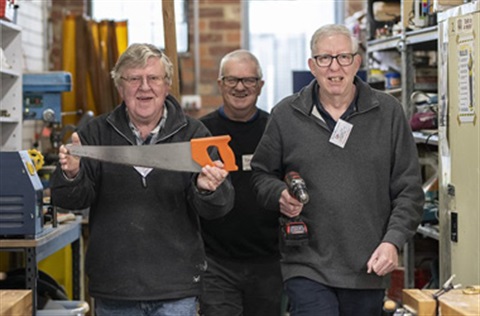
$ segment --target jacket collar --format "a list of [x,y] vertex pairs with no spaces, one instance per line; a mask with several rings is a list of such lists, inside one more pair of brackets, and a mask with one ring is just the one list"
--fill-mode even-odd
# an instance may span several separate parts
[[[187,125],[187,118],[178,102],[173,96],[168,95],[165,101],[165,105],[168,110],[168,116],[164,126],[160,131],[159,138],[158,140],[161,141],[169,137]],[[126,112],[126,104],[123,102],[115,108],[107,117],[107,122],[112,125],[115,129],[126,137],[132,144],[136,144],[135,136],[130,129]]]
[[[366,112],[373,108],[379,106],[379,101],[376,94],[372,88],[367,83],[357,76],[356,76],[354,80],[354,84],[356,85],[358,91],[357,106],[357,112],[359,113]],[[310,83],[299,91],[296,96],[292,101],[292,106],[305,114],[310,116],[315,107],[314,104],[313,94],[315,93],[316,79],[313,79]]]

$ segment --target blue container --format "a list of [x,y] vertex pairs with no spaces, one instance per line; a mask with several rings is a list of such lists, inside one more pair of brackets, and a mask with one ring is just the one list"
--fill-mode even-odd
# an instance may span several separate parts
[[399,88],[401,84],[400,74],[395,72],[390,72],[385,74],[385,89],[390,89]]

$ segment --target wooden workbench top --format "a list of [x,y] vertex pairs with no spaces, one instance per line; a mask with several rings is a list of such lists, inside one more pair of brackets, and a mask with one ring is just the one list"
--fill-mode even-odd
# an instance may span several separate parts
[[453,290],[439,297],[440,307],[442,315],[450,315],[454,316],[459,315],[480,315],[480,293],[474,294],[464,294],[463,290],[459,289],[457,290]]
[[[464,289],[454,289],[440,296],[438,299],[440,307],[440,315],[455,316],[475,316],[480,315],[480,293],[472,294],[466,294]],[[405,307],[415,312],[420,316],[436,316],[436,303],[432,295],[438,290],[403,289],[402,302]]]
[[5,316],[31,315],[32,315],[32,290],[0,290],[0,315]]

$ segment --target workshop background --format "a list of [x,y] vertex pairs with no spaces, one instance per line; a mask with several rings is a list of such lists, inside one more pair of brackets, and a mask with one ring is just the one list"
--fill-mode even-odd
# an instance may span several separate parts
[[[259,57],[267,83],[258,103],[267,111],[284,96],[296,91],[311,79],[306,62],[309,55],[309,39],[318,26],[328,23],[344,23],[351,28],[359,39],[363,63],[359,76],[375,87],[397,96],[403,105],[417,143],[424,181],[425,201],[424,218],[413,241],[407,244],[401,254],[402,266],[392,273],[392,284],[386,296],[396,302],[406,301],[418,303],[418,293],[405,293],[403,289],[434,290],[450,281],[465,288],[480,285],[480,129],[479,125],[480,57],[480,5],[478,1],[456,0],[357,0],[321,2],[312,0],[280,1],[210,0],[152,1],[162,5],[151,25],[168,45],[165,50],[176,66],[177,80],[173,93],[181,102],[187,115],[199,117],[217,108],[222,102],[217,86],[218,66],[222,56],[235,49],[249,48]],[[0,274],[26,267],[27,287],[31,289],[38,279],[51,277],[68,299],[89,303],[82,267],[83,251],[88,245],[88,210],[81,210],[74,214],[55,214],[48,206],[48,177],[54,167],[58,147],[67,140],[74,129],[94,116],[111,110],[120,101],[109,75],[118,55],[130,44],[129,30],[137,24],[124,17],[97,18],[101,8],[92,0],[0,0],[1,34],[1,99],[0,254]],[[6,200],[16,188],[31,195],[22,202],[29,207],[46,209],[47,216],[30,220],[29,227],[11,229]],[[67,232],[69,236],[51,251],[49,246],[36,246],[35,241],[45,228],[42,221],[58,217],[60,228],[63,222],[78,226]],[[261,4],[279,16],[285,25],[305,24],[309,29],[302,34],[278,29],[284,37],[276,37],[276,24],[262,10]],[[16,168],[24,173],[22,161],[30,160],[38,172],[22,183],[14,179]],[[19,230],[29,245],[24,246],[15,235]],[[30,307],[42,302],[30,295]],[[281,13],[289,4],[291,12],[284,18]],[[480,312],[480,295],[473,304]],[[142,11],[140,18],[151,18],[151,14]],[[32,197],[42,195],[42,202]]]

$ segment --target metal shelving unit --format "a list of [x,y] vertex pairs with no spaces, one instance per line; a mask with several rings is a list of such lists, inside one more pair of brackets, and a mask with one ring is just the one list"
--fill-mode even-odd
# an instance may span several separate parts
[[372,53],[372,52],[388,50],[398,49],[398,46],[402,39],[400,34],[386,38],[377,39],[369,41],[368,42],[368,48],[367,46],[368,53]]
[[23,239],[19,238],[13,239],[8,239],[0,238],[0,252],[23,252],[24,256],[25,266],[26,288],[32,290],[32,314],[36,315],[38,300],[37,294],[39,274],[38,263],[66,246],[70,244],[72,248],[73,298],[77,300],[81,298],[83,290],[81,281],[83,280],[82,257],[83,251],[81,241],[81,224],[82,218],[78,215],[74,221],[62,224],[57,227],[44,227],[44,230],[35,239]]
[[[410,118],[414,112],[415,106],[412,102],[410,97],[414,91],[419,90],[429,92],[437,92],[437,85],[428,83],[415,83],[415,73],[414,56],[417,51],[438,51],[438,33],[437,26],[432,26],[412,31],[404,31],[391,37],[379,39],[371,40],[367,42],[367,58],[369,58],[375,53],[390,52],[397,52],[400,56],[401,82],[400,92],[394,94],[400,99],[407,117]],[[414,288],[414,268],[415,264],[414,259],[414,244],[412,240],[404,246],[403,253],[403,264],[405,269],[404,284],[404,288]],[[438,134],[434,133],[414,132],[413,135],[417,144],[438,146]],[[417,232],[423,236],[438,240],[439,236],[438,227],[426,224],[418,227]]]
[[401,100],[408,118],[413,114],[413,106],[410,101],[410,96],[414,90],[419,90],[436,91],[436,85],[425,83],[415,84],[413,75],[415,72],[413,56],[415,51],[428,51],[437,50],[437,39],[438,37],[437,26],[430,27],[418,30],[405,32],[388,38],[372,40],[367,42],[367,55],[377,52],[396,51],[400,54],[401,62],[401,92]]
[[422,225],[418,227],[417,232],[421,234],[426,237],[433,238],[431,239],[439,240],[439,230],[438,226],[428,225]]
[[407,45],[411,45],[420,44],[423,51],[426,45],[430,44],[434,44],[434,46],[429,46],[436,49],[436,44],[438,36],[437,25],[416,30],[406,32]]
[[418,131],[420,132],[413,132],[413,135],[416,142],[418,144],[432,145],[437,146],[438,144],[438,134],[436,133],[429,133]]
[[0,146],[0,150],[5,151],[16,151],[21,150],[22,144],[22,72],[23,64],[22,59],[23,57],[21,43],[21,28],[15,24],[0,19],[1,39],[0,43],[3,54],[3,59],[0,68],[1,93],[0,106],[0,135],[1,141]]

